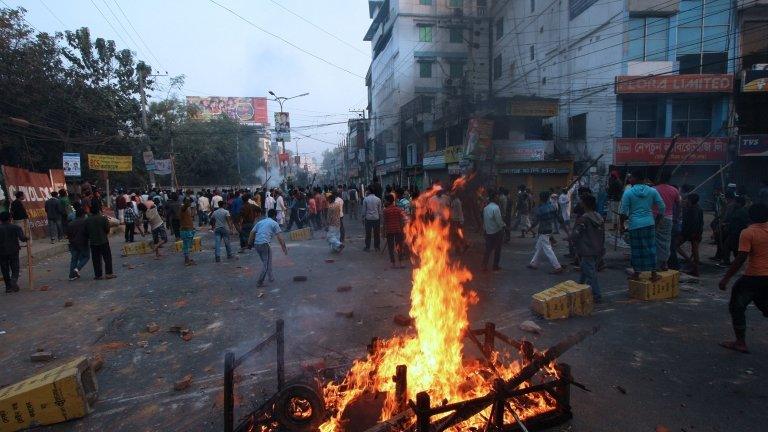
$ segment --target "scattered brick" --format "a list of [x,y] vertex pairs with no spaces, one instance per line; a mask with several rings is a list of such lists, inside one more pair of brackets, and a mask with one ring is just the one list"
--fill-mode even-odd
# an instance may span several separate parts
[[104,364],[104,360],[102,355],[100,354],[95,354],[90,360],[90,365],[94,372],[97,372],[101,370]]
[[67,300],[68,301],[65,301],[64,305],[65,309],[67,307],[72,307],[74,304],[75,303],[71,300]]
[[336,315],[339,316],[351,319],[354,315],[354,312],[352,311],[338,311],[337,310]]
[[318,360],[306,362],[302,364],[302,368],[306,371],[314,373],[326,369],[325,361],[321,359],[316,359]]
[[30,360],[33,362],[45,362],[53,360],[55,358],[54,356],[51,352],[47,351],[37,351],[30,356]]
[[410,317],[399,314],[398,314],[396,315],[395,315],[393,320],[395,324],[405,327],[411,326],[413,321]]
[[185,328],[179,325],[174,325],[170,327],[168,331],[172,333],[179,333]]
[[325,259],[325,263],[333,263],[336,261],[333,259]]
[[173,387],[175,391],[182,391],[188,389],[192,383],[193,379],[193,378],[192,374],[188,374],[181,379],[175,382]]
[[39,290],[42,291],[48,291],[49,287],[49,285],[43,285],[39,287]]
[[137,342],[137,346],[142,347],[140,348],[145,348],[149,346],[149,342],[144,340]]
[[160,328],[158,324],[153,322],[146,325],[147,332],[152,333],[158,332]]
[[307,281],[307,276],[294,276],[292,281],[299,282]]
[[351,290],[353,288],[349,285],[342,285],[344,286],[339,286],[336,288],[337,292],[347,292]]
[[191,340],[192,338],[192,332],[188,329],[182,329],[180,333],[183,340],[187,342]]

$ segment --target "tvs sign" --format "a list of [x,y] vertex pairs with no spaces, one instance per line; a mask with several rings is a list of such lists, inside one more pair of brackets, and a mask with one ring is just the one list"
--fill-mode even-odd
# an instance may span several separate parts
[[647,94],[660,93],[724,93],[731,92],[733,88],[733,75],[719,75],[706,74],[702,75],[678,75],[640,76],[616,76],[615,93],[620,94],[634,94],[643,93]]
[[[660,165],[663,161],[667,150],[672,142],[672,138],[616,138],[615,143],[615,164],[638,165]],[[674,165],[680,163],[688,157],[686,164],[717,164],[722,163],[726,160],[727,138],[705,138],[686,137],[678,139],[667,162]]]

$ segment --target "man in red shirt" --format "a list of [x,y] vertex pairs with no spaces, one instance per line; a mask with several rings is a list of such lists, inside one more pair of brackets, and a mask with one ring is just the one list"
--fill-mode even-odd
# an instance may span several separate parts
[[[656,218],[656,243],[658,268],[662,271],[667,271],[672,241],[672,232],[674,215],[675,211],[679,209],[681,204],[681,198],[678,189],[673,186],[668,184],[670,179],[670,172],[664,171],[660,177],[660,182],[654,187],[661,197],[665,205],[665,209],[663,214]],[[658,215],[657,209],[654,209],[654,214]]]
[[749,353],[745,340],[746,324],[745,310],[752,301],[766,318],[768,315],[768,205],[757,203],[750,206],[749,213],[751,224],[740,233],[738,255],[727,272],[721,280],[719,286],[721,290],[726,290],[729,281],[740,269],[746,261],[747,267],[743,275],[734,284],[729,305],[736,340],[723,342],[719,345],[743,353]]
[[[394,204],[394,196],[388,193],[385,197],[385,207],[383,211],[384,229],[391,264],[393,268],[401,268],[405,267],[402,263],[404,256],[404,234],[403,227],[406,216],[402,209]],[[395,252],[397,252],[397,265],[395,262]]]

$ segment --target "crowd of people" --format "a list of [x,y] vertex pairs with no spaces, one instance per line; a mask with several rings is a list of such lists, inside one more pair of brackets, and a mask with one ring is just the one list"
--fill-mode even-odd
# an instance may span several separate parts
[[[151,235],[154,254],[159,260],[171,234],[182,246],[185,266],[197,264],[192,257],[196,230],[208,226],[214,235],[214,262],[237,259],[237,254],[254,248],[263,265],[256,285],[273,282],[271,242],[276,239],[285,255],[288,251],[281,233],[297,228],[324,232],[331,252],[340,253],[345,247],[345,222],[360,221],[365,234],[363,252],[382,251],[382,236],[392,268],[403,268],[411,255],[404,235],[408,220],[414,216],[420,190],[375,182],[366,187],[349,185],[219,190],[185,190],[113,191],[110,198],[115,214],[114,221],[101,214],[106,202],[97,188],[84,184],[80,193],[69,195],[65,189],[51,193],[45,204],[51,243],[68,239],[71,256],[69,279],[77,280],[88,261],[92,259],[95,280],[115,278],[109,241],[110,228],[121,223],[125,228],[124,240],[127,245],[136,241],[136,235]],[[700,251],[705,225],[700,195],[691,185],[671,186],[669,172],[662,172],[653,182],[640,171],[623,175],[614,170],[598,193],[578,182],[563,188],[538,191],[537,200],[529,186],[519,185],[515,195],[503,187],[449,188],[436,181],[428,188],[427,214],[441,219],[450,229],[452,252],[461,254],[471,247],[464,222],[474,223],[486,241],[480,271],[500,271],[502,246],[517,232],[522,239],[530,234],[536,238],[528,268],[535,271],[547,261],[553,274],[562,274],[570,264],[580,269],[580,283],[590,284],[596,303],[603,300],[597,273],[605,268],[606,232],[611,231],[629,245],[629,279],[659,279],[659,272],[675,268],[697,277],[700,273]],[[711,239],[718,249],[711,259],[728,269],[719,286],[723,289],[746,262],[747,270],[733,286],[730,307],[736,339],[722,346],[746,353],[744,310],[753,301],[768,317],[768,183],[753,200],[730,185],[725,190],[714,188],[714,220],[710,223]],[[8,292],[18,291],[18,245],[28,239],[23,223],[27,218],[23,192],[18,192],[6,211],[0,212],[0,264]],[[560,233],[568,246],[563,264],[554,249]],[[240,247],[236,254],[229,241],[235,235]]]

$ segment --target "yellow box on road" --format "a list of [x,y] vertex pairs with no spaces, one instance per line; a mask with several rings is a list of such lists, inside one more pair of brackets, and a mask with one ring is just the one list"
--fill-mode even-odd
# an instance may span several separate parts
[[81,357],[72,361],[13,385],[0,389],[0,432],[11,432],[38,426],[58,423],[82,417],[90,413],[98,395],[98,389],[94,373],[87,358]]

